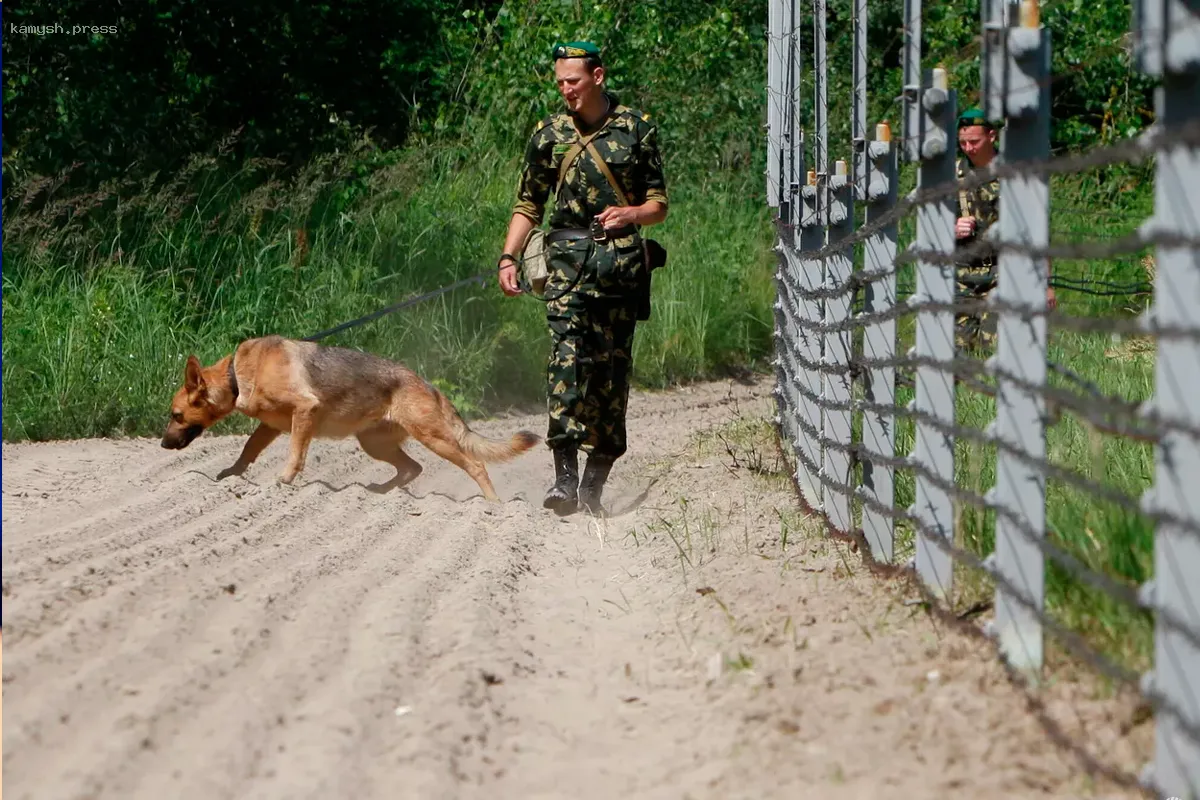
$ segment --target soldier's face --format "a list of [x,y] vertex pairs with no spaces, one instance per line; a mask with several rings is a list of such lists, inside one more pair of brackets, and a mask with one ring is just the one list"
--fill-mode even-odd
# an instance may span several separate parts
[[571,59],[560,59],[555,62],[555,70],[557,87],[569,110],[575,112],[592,105],[603,91],[604,67],[598,67],[594,70],[587,70],[585,60],[573,58]]
[[978,167],[988,165],[995,154],[995,142],[996,132],[981,126],[971,126],[958,129],[959,146],[974,166]]

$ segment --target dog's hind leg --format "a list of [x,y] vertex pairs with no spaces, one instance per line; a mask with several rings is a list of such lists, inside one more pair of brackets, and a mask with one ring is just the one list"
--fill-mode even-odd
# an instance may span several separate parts
[[378,426],[359,433],[356,437],[365,452],[373,458],[393,465],[397,471],[396,476],[388,482],[388,486],[404,486],[417,478],[422,471],[423,467],[400,448],[405,435],[399,435],[388,427]]
[[448,430],[436,432],[424,431],[414,427],[410,432],[426,447],[439,456],[449,461],[465,471],[479,486],[487,500],[499,502],[499,498],[492,484],[484,463],[463,450]]
[[241,475],[279,435],[281,431],[268,426],[264,423],[260,423],[245,444],[241,453],[234,464],[218,473],[217,481],[233,475]]

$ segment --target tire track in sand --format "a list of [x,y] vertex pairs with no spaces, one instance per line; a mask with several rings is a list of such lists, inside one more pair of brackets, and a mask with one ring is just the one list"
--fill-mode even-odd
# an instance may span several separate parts
[[[182,490],[192,496],[181,499],[175,496],[179,490],[166,481],[160,483],[158,505],[168,509],[143,523],[117,529],[111,536],[92,536],[91,524],[105,524],[107,516],[94,523],[86,519],[56,533],[62,539],[84,537],[89,544],[65,547],[41,560],[40,569],[26,569],[20,559],[5,577],[8,595],[20,595],[19,613],[9,621],[11,641],[18,642],[28,635],[36,639],[48,630],[61,633],[66,613],[79,603],[99,601],[115,589],[127,596],[127,606],[152,582],[156,583],[214,559],[234,556],[243,546],[250,547],[249,535],[237,536],[242,524],[252,524],[262,512],[275,517],[300,516],[293,501],[298,501],[300,509],[314,510],[324,491],[320,484],[311,483],[294,489],[270,484],[240,489],[209,483]],[[332,476],[339,479],[351,473],[346,466]],[[126,521],[137,517],[124,510],[121,515]]]
[[[199,440],[184,451],[165,451],[153,440],[104,441],[111,446],[99,450],[69,442],[6,445],[3,491],[5,523],[19,522],[34,529],[59,528],[73,520],[113,510],[114,502],[122,509],[139,500],[161,499],[154,490],[130,492],[131,488],[156,487],[164,481],[172,481],[190,472],[198,471],[211,477],[234,460],[240,448],[235,436]],[[17,546],[39,547],[39,540],[23,538]]]
[[[127,545],[136,533],[128,528],[130,520],[144,520],[138,531],[153,531],[190,514],[197,515],[229,500],[228,494],[253,493],[255,487],[229,480],[217,483],[214,476],[234,459],[237,449],[232,442],[218,441],[207,449],[193,453],[186,449],[180,459],[159,462],[124,481],[108,481],[99,497],[79,502],[66,514],[52,507],[24,516],[19,522],[36,532],[6,546],[6,559],[12,559],[24,571],[12,573],[12,579],[24,581],[36,577],[38,563],[54,565],[86,558],[109,549],[116,539]],[[73,488],[62,488],[50,474],[45,481],[25,490],[36,493],[59,492],[59,496],[74,494]],[[129,465],[97,458],[96,471],[121,475]],[[261,470],[261,461],[253,481],[264,489],[273,482],[274,475]],[[9,483],[6,470],[4,496],[6,507],[11,501]],[[10,574],[6,563],[5,576]]]
[[[36,681],[60,701],[36,710],[43,726],[61,725],[55,732],[34,730],[30,738],[44,742],[52,732],[57,745],[84,757],[73,760],[64,780],[89,793],[116,791],[112,796],[128,797],[143,774],[129,766],[140,759],[151,766],[182,726],[180,715],[225,697],[225,711],[251,700],[236,688],[246,674],[256,674],[257,662],[274,647],[270,631],[283,625],[300,637],[310,636],[315,628],[296,628],[297,608],[319,616],[329,611],[322,596],[323,578],[362,566],[394,538],[396,510],[391,503],[377,503],[365,515],[350,504],[335,516],[312,513],[329,492],[314,492],[306,508],[271,515],[258,534],[280,533],[280,547],[264,548],[252,554],[249,562],[224,562],[241,581],[241,595],[222,592],[205,579],[201,585],[161,583],[142,598],[149,607],[164,609],[130,631],[135,643],[127,647],[126,637],[106,636],[102,647],[88,646],[87,661],[95,665],[83,679],[60,673],[57,683],[75,684],[57,692],[40,670]],[[93,706],[98,687],[110,693],[112,706],[101,709],[102,719],[72,728],[79,716],[73,710]],[[206,750],[223,740],[241,752],[243,739],[227,730],[209,732]],[[6,764],[6,776],[18,786],[25,768],[48,774],[47,764]],[[290,664],[297,654],[285,648],[300,644],[289,640],[279,658]],[[23,663],[13,658],[5,669],[10,674],[21,672]],[[288,692],[287,680],[272,681],[271,690]],[[13,715],[12,730],[23,730],[22,717]],[[6,754],[22,744],[19,740],[5,746]],[[204,774],[223,775],[206,763]],[[307,675],[313,665],[294,667]],[[120,772],[120,781],[113,782],[113,770]],[[267,718],[255,712],[251,718],[261,721]],[[135,608],[124,611],[137,620]],[[50,796],[47,786],[37,796]],[[285,509],[290,498],[278,499]]]

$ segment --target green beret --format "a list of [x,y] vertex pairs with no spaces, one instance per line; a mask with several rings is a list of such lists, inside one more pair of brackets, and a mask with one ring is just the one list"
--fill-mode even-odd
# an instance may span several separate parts
[[593,58],[600,60],[601,56],[599,48],[595,44],[585,41],[574,41],[563,43],[559,42],[554,44],[552,52],[554,60],[566,58]]
[[963,127],[982,126],[986,128],[993,129],[999,127],[987,119],[982,110],[976,107],[967,110],[959,116],[957,125],[959,128]]

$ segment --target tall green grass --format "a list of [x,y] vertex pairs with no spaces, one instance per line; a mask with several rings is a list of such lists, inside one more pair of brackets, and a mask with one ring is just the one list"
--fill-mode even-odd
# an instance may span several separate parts
[[[230,166],[218,159],[199,159],[171,191],[98,195],[68,200],[103,211],[105,226],[87,225],[88,215],[54,203],[8,219],[4,281],[4,436],[7,441],[124,434],[155,435],[165,423],[166,408],[189,352],[211,364],[243,338],[273,333],[307,336],[395,302],[483,272],[485,280],[330,337],[326,343],[355,347],[404,360],[438,382],[467,415],[541,403],[548,346],[543,304],[533,297],[505,298],[495,284],[494,267],[509,221],[520,152],[491,154],[490,159],[429,143],[397,154],[379,155],[360,181],[354,172],[368,158],[358,155],[316,163],[290,181],[253,189],[253,166]],[[680,176],[671,182],[671,216],[653,233],[670,251],[668,267],[654,274],[652,319],[640,326],[635,343],[635,381],[645,388],[716,374],[726,367],[756,363],[770,349],[771,230],[752,175],[737,173],[714,179]]]

